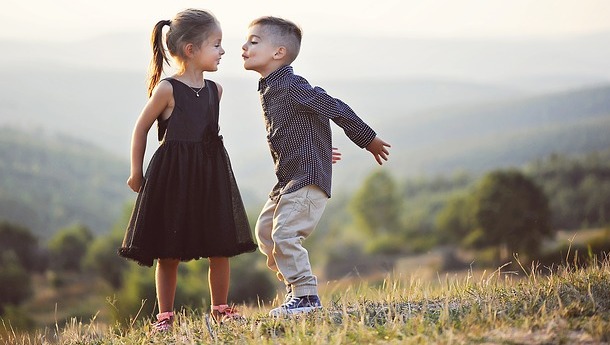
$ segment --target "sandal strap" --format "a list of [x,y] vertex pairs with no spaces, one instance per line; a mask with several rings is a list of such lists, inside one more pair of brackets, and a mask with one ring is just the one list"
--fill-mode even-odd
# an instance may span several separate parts
[[169,320],[173,318],[174,316],[174,312],[172,311],[168,311],[170,312],[165,312],[157,314],[156,316],[158,321],[167,320],[165,319]]
[[223,316],[233,318],[236,317],[240,317],[242,316],[238,313],[237,308],[224,304],[225,305],[212,306],[212,311],[216,311],[220,314],[225,315]]
[[234,309],[228,306],[230,305],[224,304],[222,305],[212,306],[212,310],[217,311],[220,313],[225,313],[225,311]]

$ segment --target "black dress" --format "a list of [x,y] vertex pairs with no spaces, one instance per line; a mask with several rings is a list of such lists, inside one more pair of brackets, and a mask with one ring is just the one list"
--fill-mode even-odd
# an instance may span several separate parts
[[152,266],[154,258],[172,258],[184,261],[206,257],[228,257],[255,250],[257,246],[253,241],[251,230],[226,150],[219,132],[218,120],[219,114],[219,102],[217,85],[207,79],[205,88],[199,92],[199,96],[187,85],[173,78],[166,78],[172,84],[175,104],[172,114],[166,121],[158,120],[160,145],[150,161],[129,222],[119,255],[136,261],[141,265]]

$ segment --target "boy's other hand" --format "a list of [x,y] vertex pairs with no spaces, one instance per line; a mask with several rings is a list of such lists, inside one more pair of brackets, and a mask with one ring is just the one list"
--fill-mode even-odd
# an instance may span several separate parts
[[387,148],[391,147],[391,145],[385,142],[381,139],[379,137],[375,137],[369,144],[366,148],[368,151],[372,153],[375,159],[379,165],[382,165],[384,160],[387,161],[388,159],[389,152]]
[[332,164],[334,164],[339,161],[341,160],[341,154],[338,150],[338,148],[333,147],[332,150]]

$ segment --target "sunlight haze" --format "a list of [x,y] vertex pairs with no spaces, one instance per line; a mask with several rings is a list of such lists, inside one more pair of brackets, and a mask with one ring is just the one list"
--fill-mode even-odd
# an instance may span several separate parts
[[518,0],[514,1],[494,0],[459,1],[448,0],[422,1],[383,0],[373,2],[366,0],[332,2],[319,0],[313,0],[303,3],[272,1],[233,1],[217,2],[195,1],[125,1],[111,0],[95,2],[70,0],[42,1],[4,0],[0,17],[5,29],[0,32],[0,38],[15,40],[33,40],[66,41],[119,32],[148,31],[156,21],[169,18],[182,9],[189,7],[208,9],[216,15],[222,24],[225,35],[232,37],[243,37],[246,25],[254,18],[263,15],[273,15],[287,17],[302,25],[307,33],[430,37],[518,37],[551,35],[579,34],[610,30],[610,22],[606,16],[610,11],[610,2],[602,0]]

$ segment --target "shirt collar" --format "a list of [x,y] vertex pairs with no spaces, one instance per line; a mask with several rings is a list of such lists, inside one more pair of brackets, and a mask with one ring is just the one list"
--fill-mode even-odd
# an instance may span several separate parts
[[293,68],[289,65],[285,65],[270,73],[267,77],[259,79],[258,87],[258,91],[262,91],[267,85],[272,85],[278,81],[289,75],[293,74]]

